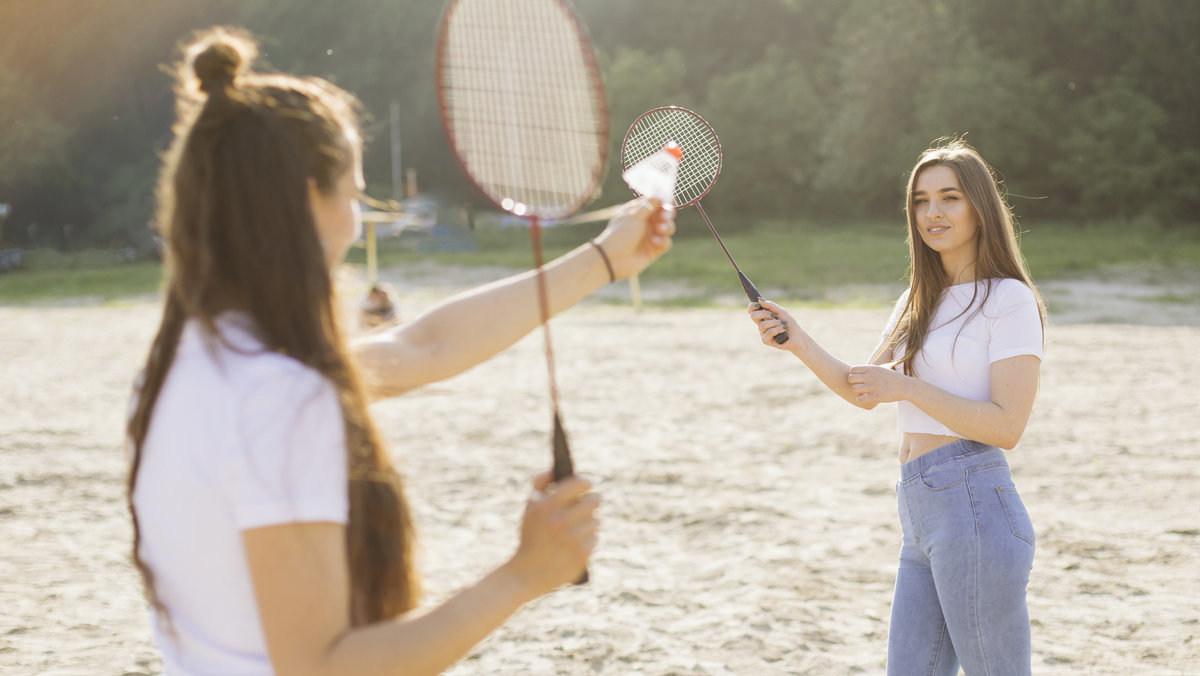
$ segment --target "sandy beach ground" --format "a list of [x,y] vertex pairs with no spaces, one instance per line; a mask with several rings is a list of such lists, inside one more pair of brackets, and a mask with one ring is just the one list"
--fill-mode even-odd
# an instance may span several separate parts
[[[758,345],[756,332],[734,299],[706,309],[632,311],[622,284],[553,322],[563,409],[578,468],[596,478],[605,499],[603,540],[587,586],[562,590],[525,608],[448,673],[455,674],[882,674],[899,532],[895,500],[895,407],[863,412],[830,395],[794,358]],[[1200,284],[1166,303],[1161,288],[1135,281],[1095,280],[1046,286],[1056,318],[1049,328],[1039,403],[1022,442],[1008,457],[1036,527],[1037,552],[1029,589],[1036,674],[1200,674],[1200,399],[1191,373],[1200,353]],[[154,674],[160,667],[135,573],[129,563],[122,430],[128,392],[159,317],[154,298],[119,303],[76,302],[37,307],[0,307],[0,674]],[[423,537],[422,564],[431,603],[476,578],[511,553],[528,477],[549,465],[547,381],[540,332],[495,359],[454,379],[372,407],[405,474]],[[887,315],[883,306],[872,309],[800,309],[797,313],[810,332],[848,362],[866,358]],[[417,268],[383,274],[402,293],[400,313],[409,317],[455,289],[495,277],[498,271]]]

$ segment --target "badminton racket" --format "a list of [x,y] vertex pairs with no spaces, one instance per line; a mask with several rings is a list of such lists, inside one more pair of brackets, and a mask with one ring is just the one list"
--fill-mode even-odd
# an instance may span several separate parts
[[[639,116],[629,128],[622,145],[622,165],[627,169],[659,150],[670,140],[678,143],[683,152],[675,184],[675,201],[676,209],[694,205],[716,239],[735,270],[746,294],[752,303],[758,303],[761,294],[751,281],[740,269],[699,201],[711,190],[721,170],[723,156],[719,139],[713,127],[696,112],[677,106],[653,108]],[[787,341],[786,332],[775,335],[775,342],[781,344]]]
[[[443,15],[436,50],[436,78],[439,109],[448,140],[462,168],[485,196],[499,207],[529,221],[546,355],[552,413],[553,476],[557,481],[575,473],[559,406],[541,242],[542,220],[563,219],[575,214],[596,196],[605,168],[608,140],[608,114],[601,76],[590,41],[572,6],[564,0],[450,0]],[[577,583],[587,582],[587,571]]]

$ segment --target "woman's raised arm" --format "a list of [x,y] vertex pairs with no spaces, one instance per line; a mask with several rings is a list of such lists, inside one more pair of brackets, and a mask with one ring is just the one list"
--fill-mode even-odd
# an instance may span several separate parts
[[[531,270],[464,292],[445,301],[414,320],[355,341],[354,348],[369,392],[376,398],[390,397],[461,373],[508,348],[539,325],[541,318],[537,292],[536,272]],[[669,249],[675,229],[673,208],[648,199],[632,200],[596,239],[596,246],[589,242],[547,264],[544,269],[550,315],[559,313],[611,281],[608,264],[612,265],[612,277],[623,278],[638,274]]]

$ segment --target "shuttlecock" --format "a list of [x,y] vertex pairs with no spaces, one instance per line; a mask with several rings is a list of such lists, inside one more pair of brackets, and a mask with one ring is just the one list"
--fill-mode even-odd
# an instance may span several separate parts
[[621,175],[629,187],[637,194],[673,205],[678,171],[683,152],[678,143],[669,140],[662,149],[639,161]]

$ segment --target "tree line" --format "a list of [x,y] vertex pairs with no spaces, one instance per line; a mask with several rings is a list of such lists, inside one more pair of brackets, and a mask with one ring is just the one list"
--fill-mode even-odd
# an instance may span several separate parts
[[[714,124],[724,149],[723,172],[704,204],[732,226],[762,218],[899,218],[906,174],[920,152],[939,136],[963,135],[998,169],[1019,215],[1026,219],[1123,220],[1200,227],[1200,76],[1200,3],[1179,0],[736,0],[575,0],[594,42],[605,79],[611,119],[610,167],[601,202],[610,203],[628,195],[618,176],[619,146],[627,127],[644,109],[671,104],[692,108]],[[446,205],[484,204],[454,160],[440,127],[435,101],[433,51],[443,4],[426,0],[197,0],[167,4],[158,0],[6,0],[0,7],[0,201],[13,207],[0,235],[0,247],[44,244],[130,246],[147,237],[160,154],[169,140],[174,107],[165,66],[177,58],[176,43],[190,31],[219,23],[245,26],[263,41],[259,67],[327,77],[362,98],[370,144],[364,161],[371,192],[390,197],[389,104],[399,102],[403,166],[417,169],[422,189]]]

